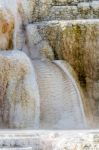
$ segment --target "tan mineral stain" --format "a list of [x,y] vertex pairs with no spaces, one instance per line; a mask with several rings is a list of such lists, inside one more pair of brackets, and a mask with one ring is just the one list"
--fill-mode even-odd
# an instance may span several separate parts
[[1,9],[0,7],[0,40],[1,38],[0,43],[0,49],[3,50],[8,50],[13,48],[13,37],[14,23],[14,18],[10,11],[11,10],[4,10],[3,8]]
[[13,50],[12,52],[10,51],[8,52],[4,51],[0,52],[0,102],[1,112],[0,116],[1,128],[3,123],[3,128],[25,128],[37,126],[38,121],[36,121],[36,117],[39,112],[39,109],[37,113],[36,111],[36,107],[38,107],[39,102],[38,89],[36,84],[36,80],[32,79],[32,75],[35,79],[34,75],[35,76],[33,71],[31,63],[27,56],[23,53],[18,51]]
[[[5,68],[1,63],[1,79],[0,84],[1,92],[1,102],[2,108],[4,113],[2,113],[3,118],[4,128],[7,122],[8,123],[7,127],[12,128],[20,128],[31,127],[34,129],[34,124],[43,128],[67,129],[68,128],[79,127],[85,127],[83,121],[86,118],[88,122],[91,119],[92,124],[91,125],[96,123],[95,127],[99,126],[98,125],[99,119],[98,115],[99,113],[99,101],[98,103],[99,95],[99,62],[98,64],[99,55],[98,51],[99,47],[99,20],[94,18],[99,18],[99,6],[99,2],[85,2],[82,0],[41,0],[37,1],[29,0],[24,0],[20,1],[18,0],[18,14],[14,14],[16,20],[16,25],[15,32],[16,38],[14,39],[12,35],[13,34],[14,22],[13,16],[8,9],[1,10],[1,14],[0,14],[2,22],[0,22],[1,26],[0,37],[2,39],[0,44],[1,50],[7,50],[13,47],[13,38],[17,48],[27,53],[31,60],[33,58],[33,64],[28,63],[25,58],[28,57],[23,55],[17,57],[18,51],[13,56],[6,51],[7,56],[5,56],[6,61],[4,61]],[[75,77],[73,72],[71,68],[73,68],[75,73]],[[64,63],[61,63],[61,60],[64,60]],[[34,68],[35,63],[35,70],[31,73]],[[5,0],[6,5],[9,3]],[[62,66],[66,61],[66,65]],[[59,59],[59,62],[55,61]],[[66,74],[70,73],[69,76]],[[72,80],[69,78],[72,77]],[[84,117],[82,114],[83,111]],[[75,149],[75,146],[72,148]],[[0,54],[2,53],[0,50]],[[77,83],[74,85],[73,83]],[[79,91],[77,94],[77,90]],[[78,126],[74,125],[77,124]]]

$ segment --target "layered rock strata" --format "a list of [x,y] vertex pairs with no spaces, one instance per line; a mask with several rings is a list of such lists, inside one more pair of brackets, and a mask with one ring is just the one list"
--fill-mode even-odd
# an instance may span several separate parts
[[[80,1],[61,1],[61,2],[49,0],[45,1],[46,0],[31,1],[33,0],[26,1],[28,0],[24,0],[19,2],[19,5],[18,9],[22,17],[22,19],[25,25],[26,24],[31,23],[39,21],[48,20],[46,21],[53,20],[67,20],[84,19],[94,19],[99,18],[99,1]],[[29,11],[28,9],[29,7]],[[72,3],[73,2],[75,3]]]

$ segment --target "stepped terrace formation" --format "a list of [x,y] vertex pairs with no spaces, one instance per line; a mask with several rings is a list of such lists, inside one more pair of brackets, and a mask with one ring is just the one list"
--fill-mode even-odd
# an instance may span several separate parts
[[0,0],[1,7],[0,8],[0,104],[1,108],[0,113],[0,128],[9,129],[61,129],[59,130],[68,129],[82,129],[99,128],[99,56],[99,1],[77,0],[14,0],[16,1],[10,0]]

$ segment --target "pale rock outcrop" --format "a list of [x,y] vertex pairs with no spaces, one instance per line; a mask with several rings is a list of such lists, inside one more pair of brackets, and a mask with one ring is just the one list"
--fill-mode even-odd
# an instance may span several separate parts
[[35,72],[28,57],[22,52],[14,50],[15,51],[8,51],[10,52],[4,51],[0,52],[0,128],[38,128],[39,124],[39,98],[38,85],[37,87]]

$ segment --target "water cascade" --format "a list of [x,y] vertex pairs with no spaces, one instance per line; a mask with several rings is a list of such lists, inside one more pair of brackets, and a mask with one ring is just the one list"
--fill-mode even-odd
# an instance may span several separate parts
[[98,49],[99,45],[98,39],[99,37],[99,1],[74,1],[70,0],[69,2],[65,0],[62,1],[58,0],[49,0],[45,2],[44,0],[35,1],[31,0],[14,1],[0,0],[0,17],[2,21],[0,29],[0,38],[2,42],[0,42],[0,78],[0,101],[1,109],[0,116],[1,128],[19,128],[23,129],[27,128],[36,129],[78,129],[83,128],[98,127],[99,117],[98,118],[99,81],[98,63],[99,55]]

